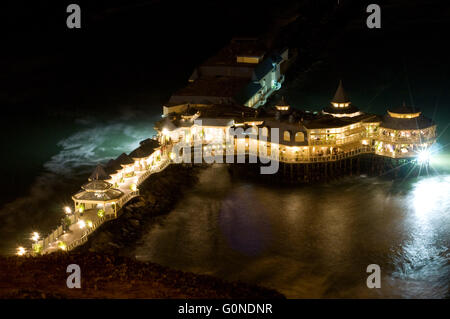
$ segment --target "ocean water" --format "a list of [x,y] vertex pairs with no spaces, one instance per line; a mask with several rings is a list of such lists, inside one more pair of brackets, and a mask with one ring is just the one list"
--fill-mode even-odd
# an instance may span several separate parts
[[[188,192],[174,210],[149,227],[134,253],[139,260],[154,262],[185,271],[212,275],[232,281],[238,280],[275,288],[290,298],[450,298],[450,174],[446,173],[436,176],[425,176],[395,181],[383,178],[355,177],[320,185],[296,187],[277,187],[240,180],[232,180],[224,166],[216,165],[202,172],[197,186]],[[369,274],[365,271],[370,263],[381,266],[381,289],[369,289],[365,283]]]
[[63,208],[67,205],[72,205],[71,195],[78,191],[81,185],[87,182],[88,175],[98,163],[104,163],[124,152],[128,153],[139,146],[139,141],[154,135],[153,123],[160,117],[158,108],[152,113],[149,108],[123,107],[121,111],[109,117],[94,115],[67,117],[49,120],[41,119],[37,121],[26,119],[21,122],[24,128],[23,134],[15,134],[5,139],[4,144],[8,146],[10,156],[3,160],[1,172],[6,184],[0,201],[0,254],[13,254],[18,246],[31,247],[31,242],[29,238],[32,231],[37,231],[43,236],[56,228],[64,215]]

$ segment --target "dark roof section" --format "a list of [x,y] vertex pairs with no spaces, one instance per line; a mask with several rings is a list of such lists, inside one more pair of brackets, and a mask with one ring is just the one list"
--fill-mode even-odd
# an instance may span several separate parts
[[259,82],[250,82],[240,91],[236,94],[235,99],[236,102],[243,105],[249,101],[249,99],[259,91],[262,87]]
[[265,58],[262,62],[257,65],[253,72],[253,75],[252,80],[255,81],[259,81],[276,67],[277,64],[282,63],[283,59],[280,55],[274,54],[269,57]]
[[123,196],[124,194],[123,192],[117,189],[116,189],[111,188],[104,191],[99,192],[83,191],[83,190],[79,192],[73,196],[73,199],[81,201],[110,201],[115,200]]
[[277,104],[276,102],[276,106],[289,106],[289,105],[286,101],[284,96],[283,95]]
[[380,127],[398,130],[416,130],[428,128],[433,126],[436,124],[432,120],[425,117],[421,116],[414,118],[405,119],[399,118],[393,118],[386,114],[384,118],[380,126]]
[[262,40],[255,38],[233,38],[230,43],[204,62],[203,65],[229,65],[227,66],[234,65],[238,66],[244,63],[238,63],[236,59],[237,56],[262,56],[267,50],[266,46]]
[[142,146],[144,146],[156,148],[160,146],[159,142],[157,140],[149,138],[142,140],[139,144]]
[[129,154],[129,157],[134,158],[145,158],[151,155],[158,146],[159,148],[159,143],[155,140],[151,139],[147,139],[145,140],[140,142],[140,146],[134,150]]
[[110,178],[109,174],[106,173],[104,165],[98,164],[90,176],[88,180],[90,181],[97,180],[106,180]]
[[359,109],[357,107],[352,104],[351,104],[347,107],[335,107],[330,104],[330,105],[323,109],[324,112],[334,114],[351,114],[359,111]]
[[134,164],[134,160],[125,153],[122,153],[116,160],[118,164],[127,165]]
[[350,100],[347,94],[344,89],[342,82],[340,79],[338,87],[334,96],[334,97],[331,102],[336,103],[345,103],[350,102]]
[[342,81],[340,79],[339,84],[333,99],[329,105],[323,109],[323,112],[333,114],[339,114],[343,115],[346,114],[350,114],[358,112],[359,110],[357,107],[352,104],[346,107],[334,107],[331,103],[350,103],[350,100],[343,86]]
[[[416,130],[428,128],[434,126],[435,124],[432,120],[428,118],[421,114],[417,117],[411,118],[403,118],[391,117],[388,112],[384,117],[380,127],[397,130]],[[403,106],[390,110],[390,112],[400,114],[408,114],[419,113],[420,111],[407,106],[403,102]]]
[[407,106],[405,102],[403,102],[402,106],[392,109],[389,110],[390,112],[400,114],[411,114],[420,112],[420,109]]
[[322,115],[318,115],[316,118],[308,119],[303,120],[303,125],[309,129],[317,129],[336,128],[345,126],[362,121],[365,122],[377,122],[381,119],[376,115],[363,113],[359,115],[352,117],[334,117],[331,115],[326,114]]
[[122,167],[118,161],[112,159],[106,164],[105,169],[108,174],[113,174],[122,169]]
[[112,186],[113,185],[109,183],[101,180],[95,180],[81,186],[82,189],[84,190],[93,192],[98,191],[105,191],[111,188]]
[[238,77],[228,76],[219,76],[215,77],[204,77],[200,78],[195,81],[190,83],[186,86],[176,92],[173,96],[203,96],[226,97],[232,97],[243,87],[248,83],[248,79]]

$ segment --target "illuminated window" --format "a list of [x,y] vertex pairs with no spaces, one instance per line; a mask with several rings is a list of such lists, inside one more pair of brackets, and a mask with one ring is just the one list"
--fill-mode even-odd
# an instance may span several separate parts
[[290,139],[290,132],[288,131],[284,131],[284,141],[290,141],[291,137]]
[[302,132],[297,132],[295,135],[295,142],[303,142],[304,140],[304,133]]
[[268,135],[268,129],[267,127],[263,127],[261,130],[261,135],[265,137],[269,136]]

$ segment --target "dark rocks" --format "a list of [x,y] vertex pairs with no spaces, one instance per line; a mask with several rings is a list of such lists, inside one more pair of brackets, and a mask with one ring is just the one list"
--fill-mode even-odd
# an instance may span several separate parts
[[150,176],[140,187],[141,196],[130,201],[121,211],[118,218],[104,224],[91,235],[87,243],[80,247],[76,248],[77,251],[105,252],[130,256],[136,243],[142,236],[146,228],[154,221],[156,216],[160,216],[166,214],[183,198],[183,194],[185,190],[190,188],[197,180],[197,174],[200,168],[196,167],[185,167],[173,165],[161,172]]
[[128,220],[129,224],[131,224],[134,228],[138,228],[140,227],[140,223],[139,220],[135,219],[130,219]]
[[[0,257],[0,281],[2,285],[0,291],[0,298],[27,298],[36,299],[59,298],[256,298],[284,298],[284,296],[273,290],[241,283],[230,283],[208,276],[178,271],[159,265],[147,262],[139,262],[134,259],[114,255],[84,252],[80,253],[68,252],[70,253],[55,253],[42,256],[25,258],[21,257]],[[67,289],[66,284],[67,275],[66,270],[67,265],[77,263],[82,271],[82,289]]]

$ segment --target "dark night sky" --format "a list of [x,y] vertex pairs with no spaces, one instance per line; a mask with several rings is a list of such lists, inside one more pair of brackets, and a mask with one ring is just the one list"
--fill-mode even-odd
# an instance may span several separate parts
[[[377,1],[382,7],[382,30],[368,30],[363,23],[366,17],[365,8],[370,1],[341,1],[340,8],[334,0],[271,1],[171,1],[120,0],[108,1],[76,1],[82,7],[82,30],[68,30],[65,25],[67,4],[74,1],[13,1],[1,10],[2,32],[0,103],[5,113],[4,120],[8,114],[33,117],[41,113],[52,115],[57,109],[60,114],[80,114],[117,108],[124,104],[162,105],[173,91],[184,85],[194,66],[213,54],[233,36],[253,35],[273,29],[277,22],[299,15],[297,21],[285,27],[277,38],[277,42],[300,49],[300,62],[291,71],[286,87],[282,93],[290,96],[292,101],[308,105],[327,102],[335,87],[338,78],[344,78],[347,87],[360,105],[372,103],[384,108],[389,104],[397,104],[414,93],[414,103],[432,108],[438,99],[443,103],[450,98],[446,92],[449,66],[447,44],[450,12],[445,1]],[[320,69],[305,74],[312,64]]]

